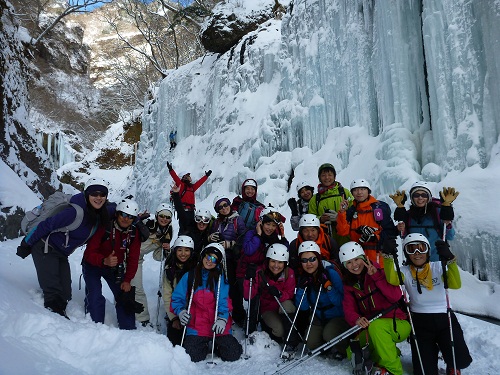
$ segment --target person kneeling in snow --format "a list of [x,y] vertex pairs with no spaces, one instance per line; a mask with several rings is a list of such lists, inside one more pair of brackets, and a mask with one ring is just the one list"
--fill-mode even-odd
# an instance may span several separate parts
[[180,322],[185,328],[185,339],[183,344],[192,361],[197,362],[204,360],[207,354],[208,343],[214,339],[215,346],[212,350],[216,351],[223,361],[235,361],[239,359],[242,353],[242,346],[232,335],[231,301],[229,297],[229,287],[225,273],[225,252],[223,246],[217,242],[207,246],[202,250],[200,260],[195,269],[185,274],[174,289],[171,302],[171,311],[179,317]]

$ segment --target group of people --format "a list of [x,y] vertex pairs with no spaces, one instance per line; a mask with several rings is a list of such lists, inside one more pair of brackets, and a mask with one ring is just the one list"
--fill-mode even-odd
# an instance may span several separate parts
[[[71,279],[67,257],[79,246],[87,244],[81,265],[86,287],[85,307],[93,321],[103,323],[105,300],[102,294],[102,278],[106,281],[114,295],[118,324],[121,329],[135,329],[136,320],[146,327],[150,318],[142,281],[142,262],[147,252],[164,265],[161,277],[163,303],[167,322],[167,336],[174,345],[182,345],[195,363],[205,359],[211,341],[213,351],[223,360],[234,361],[240,358],[244,348],[232,334],[233,323],[245,329],[245,339],[259,327],[282,345],[281,358],[293,358],[303,342],[302,352],[319,348],[353,327],[360,328],[322,354],[337,360],[351,359],[354,374],[404,374],[396,344],[410,338],[414,374],[438,374],[438,353],[442,353],[449,374],[460,374],[472,361],[459,324],[448,303],[447,288],[460,288],[460,274],[448,242],[454,237],[452,203],[459,194],[452,188],[444,188],[439,199],[433,198],[427,182],[417,182],[409,189],[410,207],[405,209],[406,191],[398,191],[391,196],[397,207],[394,213],[395,224],[388,204],[373,197],[369,182],[364,179],[355,179],[347,190],[336,179],[336,169],[328,163],[319,166],[317,191],[308,183],[298,184],[298,199],[289,198],[291,227],[297,233],[290,242],[285,235],[285,216],[272,206],[267,207],[257,200],[257,181],[250,178],[241,183],[241,195],[231,199],[226,196],[216,196],[213,202],[215,218],[209,210],[196,207],[194,192],[210,177],[210,170],[195,184],[187,172],[177,174],[171,164],[166,164],[175,183],[171,191],[171,202],[160,203],[152,218],[147,218],[133,199],[126,198],[116,204],[107,201],[108,185],[103,179],[91,179],[82,192],[71,199],[83,208],[86,216],[80,227],[68,233],[53,231],[74,221],[75,209],[71,206],[41,223],[23,239],[17,252],[31,251],[47,308],[66,317],[66,306],[71,297]],[[399,265],[396,239],[401,236],[405,261]],[[175,212],[179,223],[179,232],[175,238],[172,227]],[[71,239],[64,245],[62,240],[65,235]]]

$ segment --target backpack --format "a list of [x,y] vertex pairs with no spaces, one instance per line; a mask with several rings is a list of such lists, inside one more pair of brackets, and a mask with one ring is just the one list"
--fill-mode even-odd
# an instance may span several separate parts
[[57,214],[66,208],[71,206],[75,208],[76,212],[75,220],[70,224],[64,227],[53,230],[47,237],[45,241],[45,252],[48,252],[48,238],[52,232],[66,232],[66,247],[69,240],[69,232],[78,228],[82,223],[84,216],[84,212],[83,208],[76,204],[70,202],[72,195],[57,191],[51,195],[38,206],[34,208],[30,211],[26,212],[21,222],[21,229],[24,234],[28,235],[36,229],[39,223]]
[[344,199],[346,199],[345,189],[339,181],[337,186],[338,192],[338,194],[330,195],[322,197],[322,193],[321,195],[318,191],[315,196],[316,200],[316,204],[317,212],[319,212],[319,204],[321,200],[327,199],[335,197],[341,197]]
[[254,229],[256,227],[257,223],[256,215],[256,211],[259,206],[259,205],[246,201],[241,201],[238,208],[238,212],[240,217],[244,220],[246,228],[250,229]]

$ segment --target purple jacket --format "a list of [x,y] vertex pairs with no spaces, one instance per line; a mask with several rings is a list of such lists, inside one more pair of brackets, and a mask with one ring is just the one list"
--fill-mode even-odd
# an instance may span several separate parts
[[[83,208],[84,216],[81,226],[73,231],[69,232],[69,240],[66,247],[66,234],[63,232],[55,232],[50,234],[52,231],[66,226],[72,223],[76,217],[76,211],[74,207],[70,206],[59,213],[41,222],[33,232],[29,233],[26,237],[26,242],[31,246],[35,245],[39,240],[46,239],[50,233],[49,242],[48,244],[68,257],[77,248],[85,244],[95,232],[99,223],[93,222],[90,216],[83,192],[75,195],[71,198],[70,202],[78,205]],[[114,217],[115,208],[114,204],[106,203],[105,207],[108,211],[110,217]]]
[[213,223],[210,232],[212,233],[219,232],[221,240],[228,241],[236,241],[239,237],[245,233],[246,229],[245,223],[235,210],[227,217],[223,217],[219,216]]

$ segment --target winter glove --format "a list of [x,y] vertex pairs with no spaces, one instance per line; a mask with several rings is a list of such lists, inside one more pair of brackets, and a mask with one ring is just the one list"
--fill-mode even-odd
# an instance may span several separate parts
[[274,297],[279,298],[281,297],[281,293],[276,286],[274,286],[272,285],[268,287],[268,292]]
[[441,261],[449,261],[455,258],[454,254],[450,251],[450,247],[448,243],[442,240],[437,240],[435,243],[436,249],[438,254]]
[[219,232],[216,232],[212,233],[208,236],[209,242],[213,243],[214,242],[219,242],[220,240],[220,234]]
[[446,206],[442,205],[439,212],[440,219],[443,221],[453,221],[454,217],[454,210],[452,206]]
[[329,276],[326,270],[324,270],[321,274],[319,278],[320,283],[321,281],[321,286],[327,290],[328,291],[330,291],[332,288],[332,284],[329,278],[327,277]]
[[208,177],[212,174],[212,170],[207,170],[209,171],[205,171],[205,175]]
[[299,215],[298,211],[297,202],[295,198],[291,198],[289,199],[288,200],[288,204],[291,210],[292,217],[293,216],[297,216]]
[[304,276],[299,279],[298,286],[300,289],[304,289],[310,286],[312,286],[313,282],[313,280],[311,276]]
[[191,314],[185,309],[181,311],[178,316],[179,318],[179,320],[182,326],[187,326],[189,323],[191,319]]
[[394,237],[388,237],[384,240],[382,250],[381,248],[382,253],[389,255],[396,256],[397,254],[397,247],[396,238]]
[[219,335],[223,333],[225,329],[227,321],[226,319],[219,317],[218,317],[212,327],[212,331],[216,334],[220,334]]
[[390,198],[394,201],[398,208],[399,207],[404,207],[404,203],[406,202],[407,198],[407,197],[404,190],[401,191],[397,190],[394,195],[389,195]]
[[252,279],[254,279],[256,276],[256,264],[252,263],[249,263],[246,270],[245,279],[249,280]]
[[173,170],[173,167],[171,163],[167,161],[167,167],[169,171]]
[[142,213],[141,212],[138,216],[138,219],[142,221],[149,218],[150,217],[150,213],[146,211]]
[[16,255],[24,259],[25,258],[29,255],[31,254],[31,246],[27,244],[24,237],[17,249]]
[[356,230],[356,232],[361,234],[361,236],[359,240],[359,242],[363,243],[368,242],[374,239],[374,235],[376,228],[373,228],[369,226],[364,225],[359,227]]
[[328,216],[327,224],[332,223],[337,221],[337,216],[338,216],[337,212],[336,212],[332,210],[326,210],[324,214]]
[[455,188],[449,187],[444,187],[442,191],[441,190],[440,195],[442,202],[442,206],[451,206],[452,202],[456,199],[459,194],[459,192],[454,190],[456,189]]
[[228,240],[224,241],[223,245],[225,250],[230,250],[232,248],[235,243],[235,241],[226,241]]

